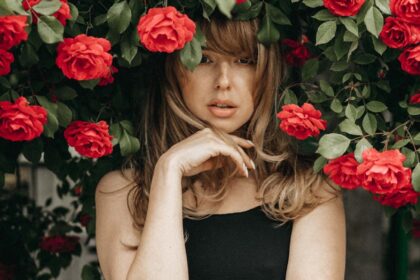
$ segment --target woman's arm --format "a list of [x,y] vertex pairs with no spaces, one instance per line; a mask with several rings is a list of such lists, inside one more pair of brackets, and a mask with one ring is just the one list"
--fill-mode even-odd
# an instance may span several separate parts
[[[317,207],[312,211],[306,215],[294,221],[291,238],[289,258],[288,266],[286,276],[286,280],[340,280],[344,279],[345,269],[346,247],[346,237],[345,216],[342,195],[339,196]],[[329,194],[325,191],[325,195]]]
[[[128,279],[134,279],[138,280],[145,279],[170,279],[181,280],[188,279],[188,270],[182,223],[182,200],[181,177],[176,173],[172,172],[169,165],[157,163],[153,177],[149,199],[149,205],[144,228],[141,234],[134,231],[130,214],[127,207],[127,191],[113,195],[104,194],[99,191],[109,192],[116,189],[116,186],[121,186],[121,176],[108,175],[101,179],[96,191],[96,205],[97,217],[96,224],[97,250],[101,268],[107,280]],[[138,245],[137,251],[121,244],[128,243],[128,245]]]

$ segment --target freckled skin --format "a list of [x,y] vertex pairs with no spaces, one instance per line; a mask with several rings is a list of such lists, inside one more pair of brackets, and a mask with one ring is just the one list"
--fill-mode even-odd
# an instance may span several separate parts
[[[225,55],[208,50],[204,50],[202,62],[195,68],[193,72],[187,70],[185,80],[180,81],[183,99],[186,105],[194,115],[202,120],[206,120],[227,133],[234,133],[248,121],[250,120],[254,110],[254,104],[253,93],[256,85],[255,76],[256,64],[245,57],[237,57]],[[208,109],[208,105],[213,99],[230,100],[237,106],[237,111],[230,117],[222,118],[214,116]]]

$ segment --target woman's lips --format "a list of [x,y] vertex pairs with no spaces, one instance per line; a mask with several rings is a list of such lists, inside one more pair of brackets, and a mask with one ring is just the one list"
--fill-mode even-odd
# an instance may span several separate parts
[[216,106],[212,105],[214,106],[208,106],[209,110],[213,115],[217,117],[224,118],[230,117],[236,112],[238,108],[237,107],[225,108],[220,108]]

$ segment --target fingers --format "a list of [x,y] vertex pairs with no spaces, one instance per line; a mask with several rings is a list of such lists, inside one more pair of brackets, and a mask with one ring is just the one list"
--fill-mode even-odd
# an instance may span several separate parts
[[255,146],[253,142],[249,140],[244,139],[234,135],[230,135],[234,141],[240,145],[245,147],[247,148],[251,148]]
[[243,157],[241,153],[236,149],[230,146],[224,144],[215,149],[215,153],[224,155],[229,157],[233,159],[233,160],[240,172],[242,174],[247,177],[248,177],[248,171]]

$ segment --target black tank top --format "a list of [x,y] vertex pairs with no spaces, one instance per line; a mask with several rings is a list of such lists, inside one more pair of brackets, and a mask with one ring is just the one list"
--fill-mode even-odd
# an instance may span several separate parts
[[222,214],[216,214],[199,221],[186,218],[183,221],[185,233],[188,237],[186,246],[189,274],[189,280],[278,280],[285,279],[289,253],[290,238],[293,223],[290,221],[277,229],[272,226],[279,223],[268,218],[262,210],[262,205],[243,212]]

